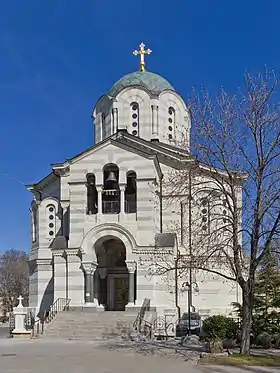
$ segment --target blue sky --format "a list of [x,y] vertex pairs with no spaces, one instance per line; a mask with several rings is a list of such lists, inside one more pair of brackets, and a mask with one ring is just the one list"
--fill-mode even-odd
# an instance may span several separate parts
[[218,89],[221,85],[231,92],[242,84],[242,76],[247,71],[258,72],[266,66],[279,71],[280,53],[279,45],[280,35],[280,0],[237,0],[233,1],[217,0],[178,0],[171,2],[164,0],[133,2],[126,0],[87,0],[40,0],[10,0],[1,2],[0,21],[0,124],[1,133],[0,160],[0,188],[2,213],[0,251],[12,248],[28,251],[30,246],[29,221],[29,206],[32,197],[22,184],[36,182],[50,171],[50,163],[60,162],[92,145],[93,133],[91,113],[96,100],[110,88],[121,76],[138,69],[138,59],[131,54],[142,40],[154,53],[148,57],[148,70],[158,73],[167,78],[183,97],[187,98],[193,86],[198,87],[202,85],[212,90]]

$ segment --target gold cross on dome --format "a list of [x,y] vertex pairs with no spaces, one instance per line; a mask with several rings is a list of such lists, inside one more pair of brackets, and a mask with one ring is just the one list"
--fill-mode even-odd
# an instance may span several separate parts
[[152,50],[150,49],[145,50],[145,44],[142,42],[139,46],[140,50],[134,50],[133,54],[136,55],[134,56],[140,55],[140,71],[145,71],[145,55],[150,55],[152,52]]

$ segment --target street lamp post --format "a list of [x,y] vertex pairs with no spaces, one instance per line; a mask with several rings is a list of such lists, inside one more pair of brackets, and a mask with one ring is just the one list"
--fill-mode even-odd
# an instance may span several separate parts
[[191,318],[192,300],[192,290],[194,285],[194,290],[195,292],[199,292],[199,288],[197,283],[195,282],[184,282],[182,285],[181,290],[182,292],[187,291],[188,293],[188,335],[191,335]]

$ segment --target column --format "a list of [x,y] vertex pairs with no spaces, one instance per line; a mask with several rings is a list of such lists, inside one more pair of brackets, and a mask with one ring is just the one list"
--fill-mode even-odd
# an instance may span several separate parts
[[127,307],[133,307],[135,303],[135,280],[136,262],[134,261],[126,261],[127,268],[129,273],[129,287],[128,302]]
[[97,186],[96,185],[96,189],[98,194],[98,214],[102,214],[102,196],[103,186],[99,186],[101,185]]
[[54,302],[59,298],[67,298],[67,280],[66,265],[66,261],[65,257],[64,252],[63,250],[60,251],[53,254],[53,268],[54,290]]
[[125,192],[124,194],[126,187],[126,185],[120,185],[120,194],[121,192],[120,199],[120,213],[123,214],[125,213]]
[[98,264],[93,262],[86,262],[88,263],[83,262],[82,265],[85,275],[85,307],[89,307],[102,308],[103,310],[103,306],[99,306],[98,299],[98,294],[99,288],[98,281],[95,281],[96,276],[95,274],[97,267]]
[[87,271],[85,271],[85,305],[91,303],[91,273],[90,273]]
[[68,298],[71,299],[70,303],[70,307],[79,307],[83,306],[84,302],[84,275],[81,269],[81,259],[77,250],[70,251],[72,250],[67,248],[67,252],[68,286]]

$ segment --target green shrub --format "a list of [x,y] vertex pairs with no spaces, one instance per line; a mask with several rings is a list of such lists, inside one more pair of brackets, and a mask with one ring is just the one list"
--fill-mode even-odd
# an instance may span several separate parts
[[216,338],[209,342],[208,348],[208,352],[213,353],[222,353],[224,349],[223,347],[223,343],[220,339]]
[[263,348],[267,348],[265,349],[271,348],[272,344],[272,337],[269,333],[265,332],[263,332],[257,336],[256,341],[257,345],[262,347]]
[[274,348],[280,349],[280,333],[279,333],[272,335],[271,342]]
[[203,326],[203,330],[207,335],[210,339],[214,339],[218,338],[222,340],[229,339],[235,339],[237,331],[237,325],[235,321],[231,318],[221,315],[216,315],[208,317],[204,321]]

